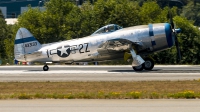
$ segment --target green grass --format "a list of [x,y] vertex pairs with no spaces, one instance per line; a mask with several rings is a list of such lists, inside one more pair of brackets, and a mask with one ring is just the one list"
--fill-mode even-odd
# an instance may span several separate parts
[[191,99],[200,98],[200,82],[199,80],[196,80],[192,81],[145,81],[123,82],[0,82],[0,99],[164,99]]

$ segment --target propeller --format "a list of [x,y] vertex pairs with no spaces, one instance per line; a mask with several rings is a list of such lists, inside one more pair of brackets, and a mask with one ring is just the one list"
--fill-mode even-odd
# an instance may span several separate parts
[[[177,61],[180,62],[181,58],[181,54],[178,40],[177,35],[178,30],[177,33],[175,27],[172,17],[171,12],[171,10],[169,10],[170,23],[171,25],[172,30],[174,37],[175,44],[177,52],[177,57],[178,55]],[[179,31],[181,30],[179,29],[178,29]]]

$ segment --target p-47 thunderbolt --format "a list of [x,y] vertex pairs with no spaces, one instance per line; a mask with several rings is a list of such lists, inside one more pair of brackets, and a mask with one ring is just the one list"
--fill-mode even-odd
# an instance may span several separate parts
[[67,63],[80,62],[91,62],[112,60],[119,59],[130,60],[132,57],[133,63],[132,61],[132,66],[135,71],[142,71],[143,69],[148,70],[152,70],[154,66],[154,61],[148,55],[155,52],[167,49],[173,46],[175,42],[178,51],[178,55],[180,56],[180,52],[177,39],[176,34],[180,32],[180,29],[175,29],[174,26],[169,23],[158,23],[156,24],[142,25],[125,28],[120,27],[119,25],[114,24],[110,24],[103,27],[94,32],[92,35],[86,37],[58,42],[46,44],[41,45],[37,40],[28,30],[24,28],[20,28],[16,34],[14,50],[15,57],[18,61],[27,62],[43,62],[44,64],[43,71],[49,71],[48,62],[52,63],[63,62]]

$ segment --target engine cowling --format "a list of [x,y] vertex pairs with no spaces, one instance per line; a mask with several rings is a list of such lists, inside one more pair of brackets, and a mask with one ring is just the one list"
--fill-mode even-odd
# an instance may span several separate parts
[[151,25],[150,23],[149,28],[149,34],[152,41],[151,40],[152,45],[152,49],[154,52],[157,51],[164,50],[173,46],[174,44],[174,37],[172,32],[171,25],[168,23],[163,23],[161,24],[153,24]]
[[168,23],[161,23],[157,24],[150,24],[146,26],[142,26],[144,27],[139,30],[143,32],[138,35],[138,38],[143,45],[139,47],[138,48],[137,50],[139,55],[145,55],[150,53],[159,51],[167,49],[173,46],[174,44],[174,36],[171,27],[172,26]]

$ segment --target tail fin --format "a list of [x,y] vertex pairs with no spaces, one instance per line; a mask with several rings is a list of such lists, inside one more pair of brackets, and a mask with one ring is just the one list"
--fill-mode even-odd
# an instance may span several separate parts
[[15,39],[15,43],[14,50],[15,59],[17,59],[19,61],[26,61],[26,54],[30,54],[34,52],[35,51],[39,50],[41,47],[41,45],[31,33],[25,28],[20,28],[17,32]]

